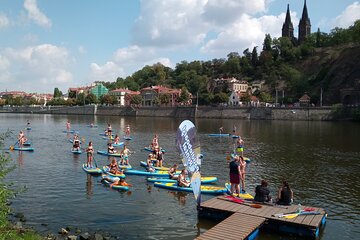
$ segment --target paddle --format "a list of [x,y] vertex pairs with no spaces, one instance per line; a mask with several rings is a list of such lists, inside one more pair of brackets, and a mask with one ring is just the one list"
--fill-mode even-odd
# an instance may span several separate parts
[[93,154],[93,158],[95,165],[95,167],[98,168],[98,166],[95,158]]
[[229,195],[224,198],[227,198],[223,200],[226,200],[237,203],[252,207],[253,208],[262,208],[262,205],[258,204],[250,203],[245,202],[245,200],[234,197],[230,195]]
[[18,145],[19,140],[18,140],[14,143],[15,144],[10,146],[10,150],[14,150],[14,147],[17,143]]

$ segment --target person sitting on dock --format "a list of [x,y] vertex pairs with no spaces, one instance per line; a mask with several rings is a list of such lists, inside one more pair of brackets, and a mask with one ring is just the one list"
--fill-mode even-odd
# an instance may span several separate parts
[[112,144],[113,143],[108,143],[108,153],[112,154],[116,153],[116,152]]
[[116,161],[114,157],[109,165],[109,172],[113,174],[121,174],[124,172],[120,170]]
[[241,189],[241,193],[245,193],[246,192],[245,189],[245,183],[246,167],[246,163],[243,157],[241,156],[239,156],[240,173]]
[[244,146],[244,142],[240,136],[239,137],[236,141],[237,149],[236,149],[238,154],[240,154],[243,158]]
[[91,168],[92,166],[92,162],[94,150],[92,144],[92,142],[90,141],[86,150],[87,156],[87,164],[86,166]]
[[179,175],[177,181],[179,187],[190,187],[191,182],[190,184],[189,180],[188,182],[186,178],[187,173],[185,169],[183,169]]
[[152,162],[153,155],[151,154],[149,154],[147,159],[147,163],[146,170],[149,172],[155,172],[155,168],[154,170]]
[[240,188],[239,186],[241,177],[241,173],[239,160],[239,156],[235,155],[233,159],[229,164],[230,171],[229,176],[230,174],[230,183],[231,185],[230,190],[231,194],[239,194],[240,192]]
[[278,194],[278,198],[276,203],[280,205],[291,205],[293,201],[293,192],[289,185],[287,181],[283,181],[282,185],[279,189]]
[[255,194],[254,201],[259,202],[271,202],[270,190],[268,189],[268,185],[267,181],[263,180],[261,180],[261,185],[256,186],[255,190]]
[[121,160],[121,165],[124,165],[124,161],[125,161],[125,165],[128,165],[129,163],[129,158],[130,150],[126,147],[128,146],[124,145],[123,150],[121,152],[122,157]]
[[176,176],[175,175],[177,171],[177,164],[175,164],[169,169],[168,174],[169,172],[169,179],[173,179],[177,180],[179,178]]

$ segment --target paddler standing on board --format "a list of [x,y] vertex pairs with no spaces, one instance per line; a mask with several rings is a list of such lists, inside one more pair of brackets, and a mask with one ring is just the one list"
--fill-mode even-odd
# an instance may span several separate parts
[[125,137],[130,137],[130,125],[127,125],[126,129],[125,130]]
[[237,153],[243,157],[244,146],[244,142],[241,137],[240,135],[239,137],[236,141],[237,148],[236,149]]
[[92,144],[92,142],[90,141],[86,150],[87,156],[87,167],[93,168],[92,167],[92,162],[94,150]]
[[220,134],[222,134],[224,129],[222,128],[224,127],[220,127],[219,130]]
[[110,123],[108,123],[108,125],[106,129],[106,134],[107,136],[111,136],[112,134],[112,128]]
[[245,193],[246,192],[245,189],[245,183],[246,167],[246,162],[242,156],[239,156],[240,174],[240,179],[242,188],[241,189],[241,193]]
[[157,134],[155,134],[153,140],[152,139],[152,144],[151,144],[152,146],[152,150],[155,150],[157,146],[158,147],[159,146],[158,139],[158,138]]
[[129,158],[130,150],[126,147],[128,146],[124,145],[123,149],[120,154],[122,155],[121,161],[121,165],[124,165],[124,161],[125,161],[125,165],[128,165],[129,163]]
[[68,120],[67,119],[66,126],[66,130],[69,131],[70,131],[71,127],[70,121]]

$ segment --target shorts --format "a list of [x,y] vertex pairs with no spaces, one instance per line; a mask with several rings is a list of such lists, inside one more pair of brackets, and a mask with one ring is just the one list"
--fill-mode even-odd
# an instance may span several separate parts
[[240,182],[240,175],[238,174],[230,173],[230,183],[235,184],[239,184]]
[[123,160],[128,160],[129,157],[127,156],[122,157],[125,159]]

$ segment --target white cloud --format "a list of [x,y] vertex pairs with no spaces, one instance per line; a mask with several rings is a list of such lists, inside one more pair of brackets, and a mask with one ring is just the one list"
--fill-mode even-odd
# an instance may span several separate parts
[[360,19],[360,3],[357,1],[350,5],[338,16],[334,19],[332,28],[333,27],[337,27],[346,28],[354,24],[355,20],[356,20]]
[[34,21],[37,24],[43,27],[47,28],[51,28],[52,24],[51,20],[42,12],[40,10],[37,5],[37,1],[35,0],[25,0],[24,5],[24,7],[27,11],[27,15],[29,19]]
[[201,20],[201,14],[203,7],[207,1],[205,0],[187,0],[175,1],[150,0],[141,2],[141,12],[134,26],[133,33],[133,40],[134,44],[142,46],[148,46],[166,48],[174,46],[197,45],[205,38],[207,29],[205,22]]
[[0,29],[3,28],[5,28],[9,26],[10,22],[6,15],[1,13],[0,16]]
[[[265,37],[265,34],[269,33],[273,37],[281,37],[281,27],[284,21],[285,17],[285,12],[277,16],[267,15],[257,18],[253,18],[247,14],[243,14],[241,18],[240,18],[228,27],[221,31],[219,33],[215,39],[212,39],[202,46],[201,51],[205,53],[209,53],[213,55],[218,57],[222,57],[226,56],[229,52],[233,52],[235,51],[241,53],[247,48],[251,48],[255,46],[262,48],[262,44]],[[296,13],[292,13],[292,19],[293,23],[298,22],[298,20],[295,14]]]
[[73,80],[73,76],[70,70],[69,71],[72,62],[71,57],[67,49],[65,48],[49,44],[44,44],[40,45],[28,47],[21,49],[7,48],[0,53],[0,66],[7,66],[6,71],[8,74],[6,79],[12,79],[13,82],[20,83],[16,85],[12,84],[8,86],[1,86],[10,89],[20,89],[31,92],[51,92],[54,87],[63,87],[67,88],[69,84],[71,84]]
[[226,1],[220,0],[214,0],[210,1],[207,1],[204,7],[204,11],[203,11],[202,15],[206,21],[217,24],[218,25],[223,26],[227,24],[232,23],[238,19],[244,14],[253,15],[260,12],[264,12],[266,9],[266,5],[269,0],[250,0],[252,1],[244,0],[230,0]]
[[110,61],[108,61],[103,65],[101,66],[96,63],[91,63],[90,67],[91,73],[89,78],[93,81],[108,81],[112,82],[116,80],[116,78],[120,76],[124,76],[124,70],[114,62]]

